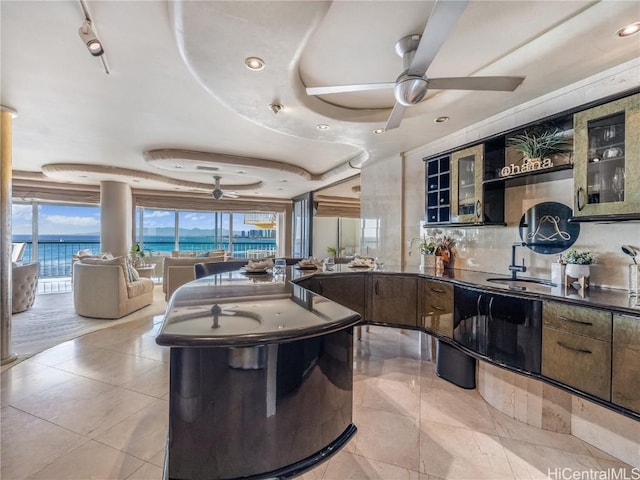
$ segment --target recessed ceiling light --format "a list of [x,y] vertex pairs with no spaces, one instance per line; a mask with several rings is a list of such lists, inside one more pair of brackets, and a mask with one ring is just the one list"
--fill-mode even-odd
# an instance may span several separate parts
[[237,170],[236,173],[239,174],[244,174],[247,172],[243,170]]
[[177,164],[173,166],[175,167],[173,168],[179,169],[183,168],[183,165],[179,164]]
[[79,175],[80,178],[88,178],[88,176],[86,175]]
[[281,191],[285,189],[284,188],[280,187],[279,187],[276,189]]
[[138,183],[141,181],[137,179],[132,179],[132,182],[137,183]]
[[377,135],[383,134],[386,131],[382,128],[378,128],[373,130],[373,133]]
[[436,117],[438,118],[434,119],[434,123],[444,123],[448,121],[449,119],[450,118],[446,116],[442,116],[440,117]]
[[259,71],[265,68],[265,62],[261,59],[257,57],[247,57],[245,60],[245,64],[250,70],[255,71]]
[[640,30],[640,22],[634,22],[618,30],[616,33],[619,37],[625,37],[638,33]]
[[331,127],[329,125],[325,124],[318,124],[317,127],[317,129],[322,130],[327,130]]
[[288,181],[287,179],[280,179],[279,182],[284,183]]

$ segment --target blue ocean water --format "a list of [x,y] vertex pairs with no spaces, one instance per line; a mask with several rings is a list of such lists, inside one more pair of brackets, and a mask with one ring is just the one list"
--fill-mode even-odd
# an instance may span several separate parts
[[[71,257],[79,251],[88,249],[95,253],[100,253],[100,238],[96,235],[39,235],[38,240],[38,249],[37,256],[33,255],[32,248],[31,235],[13,235],[12,242],[23,242],[27,243],[23,259],[24,263],[36,260],[40,262],[40,277],[67,277],[71,275]],[[244,257],[247,250],[256,249],[263,249],[268,250],[276,248],[275,238],[268,238],[233,237],[232,246],[232,256]],[[180,237],[179,242],[179,250],[189,250],[202,251],[218,249],[229,250],[229,242],[219,242],[210,237]],[[147,236],[143,245],[147,253],[170,253],[175,247],[173,236]]]

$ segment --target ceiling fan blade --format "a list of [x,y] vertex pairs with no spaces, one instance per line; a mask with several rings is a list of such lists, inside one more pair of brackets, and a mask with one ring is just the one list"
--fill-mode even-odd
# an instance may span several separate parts
[[401,103],[396,102],[391,113],[386,125],[385,126],[385,131],[397,128],[400,126],[405,111],[407,107],[403,106]]
[[305,92],[309,95],[321,95],[337,93],[341,93],[363,91],[377,90],[389,88],[393,88],[395,86],[395,82],[389,82],[385,83],[357,84],[336,86],[314,87],[307,87]]
[[437,89],[464,90],[477,90],[500,91],[513,91],[524,81],[525,77],[510,76],[498,76],[490,77],[463,77],[441,78],[428,78],[428,88],[432,90]]
[[432,62],[466,7],[469,0],[462,0],[458,1],[437,1],[434,6],[426,25],[414,57],[408,70],[408,74],[413,75],[423,76]]

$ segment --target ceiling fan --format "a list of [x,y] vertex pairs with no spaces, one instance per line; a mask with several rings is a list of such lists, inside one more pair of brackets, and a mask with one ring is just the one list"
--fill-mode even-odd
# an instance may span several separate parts
[[430,65],[466,7],[468,0],[443,2],[437,0],[421,36],[417,34],[405,36],[396,43],[396,53],[402,57],[404,70],[394,82],[316,87],[305,88],[308,95],[318,95],[394,88],[395,104],[385,127],[385,131],[399,127],[406,108],[418,104],[425,96],[428,89],[482,90],[495,91],[514,91],[523,81],[524,77],[510,76],[472,77],[427,78],[426,73]]
[[221,188],[220,181],[222,176],[214,176],[215,182],[215,186],[212,195],[215,200],[219,200],[223,197],[232,198],[239,198],[239,196],[233,192],[224,192]]

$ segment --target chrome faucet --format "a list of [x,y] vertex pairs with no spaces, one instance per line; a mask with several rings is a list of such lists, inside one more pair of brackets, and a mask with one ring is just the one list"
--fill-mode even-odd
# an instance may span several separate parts
[[524,263],[524,257],[521,265],[516,265],[516,259],[515,261],[516,251],[517,247],[522,246],[526,246],[527,244],[523,242],[517,242],[512,244],[512,248],[511,263],[508,268],[511,273],[511,280],[517,280],[517,272],[526,272],[526,267]]

